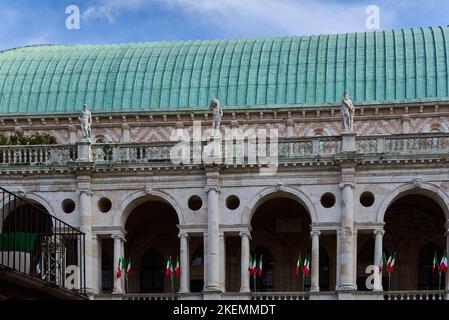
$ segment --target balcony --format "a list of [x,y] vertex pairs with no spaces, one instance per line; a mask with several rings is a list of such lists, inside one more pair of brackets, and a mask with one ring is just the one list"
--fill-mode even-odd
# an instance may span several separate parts
[[[264,165],[274,161],[281,163],[314,162],[331,162],[337,159],[353,156],[357,156],[366,161],[382,161],[408,159],[412,160],[422,158],[439,158],[446,157],[449,153],[449,133],[425,133],[423,134],[405,134],[374,136],[354,136],[348,141],[339,136],[334,136],[299,138],[285,138],[279,139],[276,147],[269,139],[265,145],[252,145],[247,142],[223,141],[221,145],[222,157],[219,162],[229,166]],[[0,167],[21,166],[42,167],[77,166],[80,162],[104,166],[132,164],[171,166],[188,165],[197,165],[201,163],[201,151],[209,145],[204,142],[198,146],[191,143],[187,145],[189,151],[187,155],[181,156],[172,152],[176,142],[161,142],[159,143],[114,143],[83,145],[78,144],[25,146],[0,146]]]
[[[254,293],[224,292],[221,296],[221,300],[240,300],[269,301],[276,301],[287,300],[292,301],[315,300],[338,300],[338,292],[260,292]],[[376,291],[364,292],[356,292],[351,298],[355,300],[448,300],[448,293],[443,290],[424,290],[422,291],[386,291],[380,292]],[[187,293],[182,294],[174,293],[129,293],[125,294],[97,294],[94,299],[103,300],[203,300],[202,293]]]
[[23,299],[43,299],[47,298],[70,299],[86,299],[85,251],[85,234],[48,213],[45,209],[37,204],[16,195],[0,187],[0,197],[2,204],[0,216],[0,297]]

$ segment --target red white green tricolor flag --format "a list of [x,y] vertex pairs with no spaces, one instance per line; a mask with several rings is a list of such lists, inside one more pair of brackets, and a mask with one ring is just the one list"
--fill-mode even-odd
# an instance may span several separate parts
[[252,259],[250,255],[250,258],[248,270],[249,271],[251,276],[257,275],[256,274],[256,268],[257,270],[256,263],[256,257],[255,255]]
[[447,271],[448,263],[447,256],[447,252],[444,252],[442,259],[440,263],[440,270],[444,272],[445,274]]
[[394,252],[393,256],[390,256],[387,262],[386,268],[389,273],[393,273],[394,269],[394,267],[396,260],[396,252]]
[[299,252],[298,257],[296,264],[296,268],[295,272],[297,276],[300,273],[302,266],[303,268],[302,264],[302,260],[300,254]]
[[175,267],[175,271],[176,277],[180,277],[180,271],[181,273],[180,266],[179,257],[177,257],[176,265]]
[[171,258],[170,256],[167,260],[166,264],[165,275],[165,276],[170,277],[173,275],[173,269],[171,259]]
[[120,278],[122,276],[123,270],[122,262],[122,258],[120,256],[118,263],[116,275],[117,278]]
[[42,267],[41,258],[39,258],[39,259],[36,266],[36,276],[37,276],[41,275],[42,271]]
[[131,276],[133,269],[132,271],[132,266],[131,261],[129,258],[127,267],[126,272],[126,274],[128,278]]
[[258,271],[257,269],[257,274],[260,278],[262,275],[262,270],[263,272],[262,267],[263,269],[262,265],[262,261],[263,255],[261,255],[259,260]]
[[307,253],[304,259],[303,268],[303,273],[306,277],[309,274],[310,270],[310,255],[308,254]]
[[438,270],[439,272],[439,266],[436,253],[435,251],[432,265],[432,273],[433,273]]
[[382,258],[381,265],[379,267],[379,272],[382,272],[386,265],[387,265],[387,261],[386,258],[385,253],[383,253]]

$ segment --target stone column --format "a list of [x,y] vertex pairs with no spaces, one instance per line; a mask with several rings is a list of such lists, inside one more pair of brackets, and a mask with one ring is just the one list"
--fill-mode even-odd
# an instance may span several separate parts
[[[79,183],[79,188],[78,192],[79,198],[80,230],[85,234],[85,242],[84,246],[85,250],[84,255],[85,261],[84,268],[85,266],[86,284],[86,292],[90,295],[99,292],[96,283],[96,267],[98,258],[97,255],[97,237],[93,237],[92,232],[92,224],[91,193],[89,189],[89,184],[88,178],[82,177]],[[82,269],[80,269],[80,274],[82,274]]]
[[319,241],[320,231],[314,229],[311,233],[312,242],[311,257],[311,291],[314,292],[319,292]]
[[354,234],[353,225],[354,209],[353,211],[354,199],[353,190],[354,186],[353,183],[347,182],[343,182],[339,185],[342,189],[342,214],[340,236],[340,243],[339,258],[340,267],[339,265],[340,279],[339,290],[356,290],[354,279]]
[[208,220],[207,229],[207,258],[206,291],[221,291],[220,284],[220,275],[219,234],[219,216],[218,187],[214,186],[210,186],[206,188],[207,196],[207,222]]
[[102,292],[102,240],[97,234],[96,237],[96,251],[97,255],[96,264],[95,270],[96,268],[96,280],[97,292],[100,293]]
[[190,275],[189,252],[188,233],[181,233],[177,236],[180,238],[180,266],[181,270],[180,279],[180,284],[179,293],[190,293],[190,283],[189,285]]
[[123,236],[121,235],[115,234],[111,236],[114,240],[114,254],[113,259],[114,263],[113,267],[114,277],[114,286],[113,293],[115,294],[119,294],[123,293],[122,278],[117,278],[116,272],[119,263],[119,259],[123,256],[122,253],[122,248]]
[[226,248],[225,241],[225,236],[224,232],[220,232],[219,238],[219,242],[220,246],[219,245],[220,265],[220,285],[222,292],[226,291],[226,251],[225,246]]
[[[381,265],[382,267],[382,255],[383,247],[382,249],[383,244],[383,240],[384,230],[374,230],[375,241],[374,258],[374,264],[378,270]],[[379,271],[379,280],[378,282],[374,281],[374,290],[378,291],[382,291],[383,290],[382,285],[382,275]]]
[[241,281],[240,292],[250,292],[250,279],[248,270],[249,266],[250,250],[250,241],[251,237],[249,232],[240,232],[241,242]]
[[340,285],[340,254],[339,254],[341,250],[341,232],[340,230],[336,230],[336,253],[337,251],[336,260],[336,285],[335,290],[339,290],[338,289]]

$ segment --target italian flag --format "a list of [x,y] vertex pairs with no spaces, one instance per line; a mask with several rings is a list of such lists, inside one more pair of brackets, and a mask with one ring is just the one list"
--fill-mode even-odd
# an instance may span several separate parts
[[180,271],[181,273],[180,266],[179,257],[177,257],[176,265],[175,270],[176,277],[180,277]]
[[306,277],[309,274],[310,270],[310,255],[308,254],[307,253],[304,259],[303,269],[303,273]]
[[130,258],[128,261],[127,270],[126,268],[126,272],[128,279],[131,276],[132,272],[132,266]]
[[442,270],[445,274],[447,271],[448,262],[447,257],[447,252],[444,252],[443,256],[440,263],[440,270]]
[[256,276],[256,269],[257,271],[256,264],[256,257],[255,255],[253,259],[251,259],[251,257],[250,255],[249,269],[248,269],[250,273],[250,275],[254,276],[255,274]]
[[390,273],[393,273],[394,269],[394,267],[396,259],[396,253],[395,251],[392,259],[390,263],[389,270]]
[[433,273],[438,269],[439,272],[438,262],[436,253],[435,251],[434,255],[432,267],[432,273]]
[[117,279],[121,277],[122,275],[123,270],[122,265],[122,259],[120,256],[118,263],[118,265],[116,275]]
[[262,260],[263,256],[262,254],[259,260],[259,263],[257,273],[257,274],[260,278],[262,275],[263,268],[262,265]]
[[295,272],[297,276],[299,274],[302,267],[302,261],[301,257],[299,252],[298,257],[296,264],[296,268]]
[[173,269],[171,261],[171,257],[170,256],[168,260],[167,258],[165,273],[165,276],[170,277],[173,275]]
[[36,276],[37,276],[41,275],[42,271],[42,267],[41,258],[39,258],[39,259],[36,266]]
[[383,254],[381,264],[379,267],[379,272],[381,273],[386,265],[387,265],[387,262],[386,257],[384,252]]

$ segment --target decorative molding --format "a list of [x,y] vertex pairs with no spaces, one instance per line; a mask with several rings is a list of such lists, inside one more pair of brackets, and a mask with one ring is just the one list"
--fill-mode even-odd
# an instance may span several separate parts
[[153,190],[153,189],[150,185],[146,185],[144,188],[144,192],[147,194],[151,194]]
[[413,183],[415,187],[416,188],[417,188],[421,189],[422,187],[423,182],[422,178],[418,177],[415,179],[414,179]]

